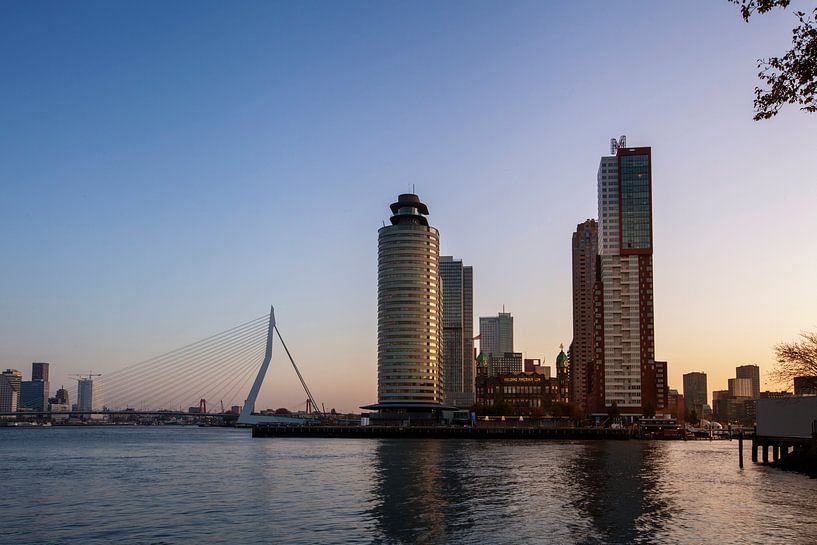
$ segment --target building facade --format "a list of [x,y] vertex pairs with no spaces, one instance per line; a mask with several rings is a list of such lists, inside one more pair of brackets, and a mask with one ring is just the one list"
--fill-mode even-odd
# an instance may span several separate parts
[[751,382],[751,399],[759,399],[760,395],[760,373],[759,366],[753,364],[749,364],[736,367],[736,378],[741,379],[749,379]]
[[591,390],[592,374],[595,350],[595,319],[594,290],[597,279],[598,245],[598,225],[595,219],[589,219],[578,225],[572,236],[572,298],[573,320],[573,337],[571,355],[570,400],[578,405],[584,412],[589,408],[588,398]]
[[33,380],[29,381],[22,381],[20,385],[20,392],[18,400],[18,410],[22,410],[38,412],[45,412],[48,407],[48,382],[41,380]]
[[479,373],[477,377],[476,394],[477,411],[482,414],[500,414],[508,416],[542,416],[550,411],[554,400],[553,381],[547,378],[543,374],[531,373],[514,373],[495,376],[490,376],[486,373]]
[[480,317],[479,321],[480,329],[480,352],[487,356],[494,355],[500,356],[514,351],[513,332],[513,318],[511,314],[503,312],[499,313],[497,317]]
[[669,390],[668,383],[668,366],[666,361],[655,361],[656,399],[656,403],[655,407],[656,413],[663,414],[668,414],[670,410],[668,395]]
[[450,256],[441,256],[439,264],[440,277],[442,289],[443,357],[444,365],[445,403],[466,408],[475,403],[475,362],[473,356],[473,269]]
[[642,414],[658,406],[655,375],[652,255],[653,251],[652,210],[651,147],[622,147],[615,148],[615,155],[602,157],[598,172],[598,221],[599,283],[595,289],[596,327],[596,371],[591,375],[604,382],[593,381],[591,388],[597,411],[615,402],[622,414]]
[[688,411],[695,410],[699,417],[703,414],[705,405],[707,405],[707,377],[706,373],[700,372],[692,372],[683,375],[683,392],[686,408]]
[[800,377],[795,377],[793,382],[794,388],[794,395],[800,396],[805,395],[817,395],[817,376],[802,376]]
[[45,362],[32,362],[32,380],[41,380],[45,382],[49,382],[49,370],[50,364]]
[[[757,399],[753,396],[754,386],[752,379],[748,378],[730,378],[728,381],[728,389],[729,397],[736,398],[740,398]],[[758,399],[759,397],[759,390],[758,392]]]
[[444,366],[442,350],[442,294],[439,271],[439,233],[427,223],[428,207],[414,194],[401,194],[391,208],[390,224],[378,230],[378,405],[398,408],[441,405],[444,399]]
[[487,356],[488,366],[488,374],[491,376],[496,376],[504,374],[517,374],[523,372],[523,362],[522,353],[516,352],[508,352],[501,355],[491,355]]
[[8,369],[0,374],[0,412],[17,412],[19,396],[22,380],[22,373],[15,369]]

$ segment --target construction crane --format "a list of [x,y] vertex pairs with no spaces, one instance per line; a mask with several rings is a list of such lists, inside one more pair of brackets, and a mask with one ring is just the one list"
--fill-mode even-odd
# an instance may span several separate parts
[[90,371],[89,369],[89,373],[87,375],[83,374],[73,374],[68,376],[75,377],[80,377],[78,378],[74,378],[74,380],[92,380],[92,377],[98,377],[103,375],[100,373],[95,374]]

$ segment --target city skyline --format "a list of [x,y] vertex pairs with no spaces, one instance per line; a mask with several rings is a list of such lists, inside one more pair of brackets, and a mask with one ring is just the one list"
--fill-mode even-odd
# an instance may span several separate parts
[[[239,7],[232,18],[246,23],[240,33],[214,9],[189,22],[183,7],[171,7],[161,20],[122,6],[45,14],[32,7],[13,6],[17,23],[0,37],[2,44],[27,43],[39,72],[19,58],[8,61],[14,85],[1,89],[8,157],[0,173],[9,182],[0,224],[7,234],[0,248],[11,259],[6,270],[0,324],[0,368],[25,369],[34,361],[51,361],[51,386],[70,383],[66,375],[93,369],[104,374],[259,315],[271,302],[312,389],[331,406],[349,410],[373,400],[376,389],[376,256],[373,233],[385,217],[383,205],[414,182],[441,233],[440,254],[457,256],[475,268],[474,317],[493,315],[505,304],[515,318],[515,349],[552,367],[555,348],[572,340],[570,235],[584,219],[596,218],[595,174],[610,137],[626,134],[631,145],[653,148],[655,328],[656,358],[668,361],[669,387],[682,390],[682,373],[705,370],[711,384],[724,385],[740,364],[760,364],[761,390],[771,389],[772,345],[813,327],[817,288],[809,278],[817,263],[811,236],[817,225],[809,204],[817,199],[809,150],[817,149],[813,119],[793,109],[762,125],[750,121],[755,59],[782,48],[790,38],[791,8],[746,26],[727,3],[655,6],[647,16],[636,5],[602,6],[590,21],[578,7],[523,5],[501,13],[485,3],[460,20],[414,8],[371,7],[363,16],[385,18],[383,29],[348,35],[363,10],[338,11],[320,23],[282,8],[266,7],[253,25]],[[292,406],[290,374],[282,363],[258,403],[265,407]],[[617,46],[650,72],[626,78],[611,69]],[[288,27],[285,38],[312,45],[300,53],[285,52],[264,24]],[[123,14],[139,30],[155,32],[156,44],[117,35]],[[323,203],[353,201],[354,213],[343,217],[318,210]],[[624,21],[641,31],[632,35],[611,30]],[[677,61],[671,69],[661,67],[660,56],[671,54]],[[208,45],[212,27],[223,33],[220,44]],[[584,29],[573,36],[559,30],[559,24]],[[583,44],[586,33],[597,33],[597,44]],[[411,53],[399,72],[390,68]]]

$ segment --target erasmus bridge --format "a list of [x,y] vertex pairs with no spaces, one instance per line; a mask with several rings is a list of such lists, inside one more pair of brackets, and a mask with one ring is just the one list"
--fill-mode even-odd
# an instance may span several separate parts
[[[238,419],[238,424],[277,423],[303,423],[305,419],[295,415],[259,414],[255,412],[255,404],[271,362],[273,350],[273,337],[277,336],[297,376],[306,396],[306,413],[321,412],[320,407],[308,387],[277,327],[273,307],[270,313],[184,346],[106,374],[103,381],[93,380],[101,383],[104,408],[91,410],[59,412],[30,412],[8,413],[20,416],[71,414],[86,416],[91,414],[114,415],[168,415],[225,416],[224,407],[243,406]],[[207,405],[220,407],[220,411],[207,412]],[[194,406],[199,412],[187,412]]]

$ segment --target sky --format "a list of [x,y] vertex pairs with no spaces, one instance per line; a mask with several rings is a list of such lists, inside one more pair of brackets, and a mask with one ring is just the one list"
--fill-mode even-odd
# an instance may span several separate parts
[[[504,306],[515,318],[515,348],[552,366],[560,344],[572,340],[571,236],[578,223],[597,216],[596,172],[611,137],[626,135],[630,146],[652,146],[656,360],[668,360],[670,387],[681,389],[683,372],[706,371],[709,390],[724,389],[737,364],[760,364],[762,389],[776,387],[765,378],[774,365],[773,345],[817,327],[817,213],[817,117],[789,105],[772,121],[751,120],[758,59],[787,51],[798,5],[743,21],[737,7],[725,1],[687,2],[206,2],[4,2],[0,4],[0,255],[0,367],[20,369],[28,379],[32,360],[52,362],[52,391],[78,372],[108,373],[265,314],[273,303],[279,327],[317,400],[343,411],[376,401],[376,231],[389,216],[388,205],[413,183],[441,234],[441,251],[474,266],[475,316],[495,315]],[[277,350],[257,407],[294,407],[305,398],[282,353]]]

